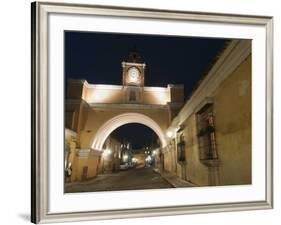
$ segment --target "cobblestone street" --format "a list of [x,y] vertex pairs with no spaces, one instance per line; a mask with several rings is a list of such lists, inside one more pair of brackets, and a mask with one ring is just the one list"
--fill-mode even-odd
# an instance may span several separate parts
[[134,168],[136,169],[131,169],[108,174],[102,174],[91,180],[83,182],[76,183],[66,184],[65,188],[65,192],[69,193],[78,192],[85,192],[104,191],[125,190],[129,190],[150,189],[169,188],[174,187],[164,179],[161,175],[157,173],[151,168]]

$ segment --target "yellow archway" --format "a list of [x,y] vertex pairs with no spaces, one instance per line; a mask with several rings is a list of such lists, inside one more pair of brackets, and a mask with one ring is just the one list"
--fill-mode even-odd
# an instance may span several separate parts
[[165,134],[158,124],[152,119],[149,117],[145,115],[138,113],[124,113],[114,117],[103,124],[99,129],[96,134],[92,144],[92,149],[99,150],[101,151],[104,143],[107,138],[114,130],[123,125],[131,123],[137,123],[142,124],[152,129],[158,136],[160,140],[162,148],[166,147],[168,143]]

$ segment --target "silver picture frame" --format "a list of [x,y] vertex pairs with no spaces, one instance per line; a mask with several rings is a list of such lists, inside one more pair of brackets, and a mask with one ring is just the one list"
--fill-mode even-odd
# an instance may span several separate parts
[[[35,223],[58,222],[92,220],[140,217],[202,213],[265,209],[269,209],[273,208],[273,18],[269,16],[237,15],[202,12],[195,12],[175,11],[141,8],[130,8],[110,6],[56,3],[40,2],[34,2],[31,6],[32,15],[31,22],[32,31],[31,35],[32,49],[32,123],[31,176],[31,222]],[[263,26],[266,30],[266,55],[264,56],[266,67],[266,137],[265,156],[266,164],[265,199],[261,201],[253,201],[237,203],[210,204],[204,205],[167,206],[163,207],[112,210],[56,213],[50,213],[48,206],[49,201],[48,190],[48,109],[49,102],[48,93],[48,18],[49,13],[65,14],[98,15],[106,17],[136,17],[140,18],[166,20],[212,22],[243,25],[242,24]]]

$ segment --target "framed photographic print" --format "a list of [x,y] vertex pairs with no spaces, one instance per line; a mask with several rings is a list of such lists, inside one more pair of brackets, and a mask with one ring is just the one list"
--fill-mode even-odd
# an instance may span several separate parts
[[193,12],[56,3],[34,2],[32,6],[32,194],[31,221],[36,223],[137,217],[261,209],[273,208],[272,122],[273,93],[272,70],[273,59],[272,32],[273,21],[271,17],[259,16],[216,14],[205,12]]

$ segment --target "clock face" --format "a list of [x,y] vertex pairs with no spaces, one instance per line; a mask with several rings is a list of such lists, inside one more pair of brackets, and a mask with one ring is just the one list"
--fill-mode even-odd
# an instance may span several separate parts
[[135,67],[131,67],[128,71],[128,83],[138,83],[140,75],[139,70]]

